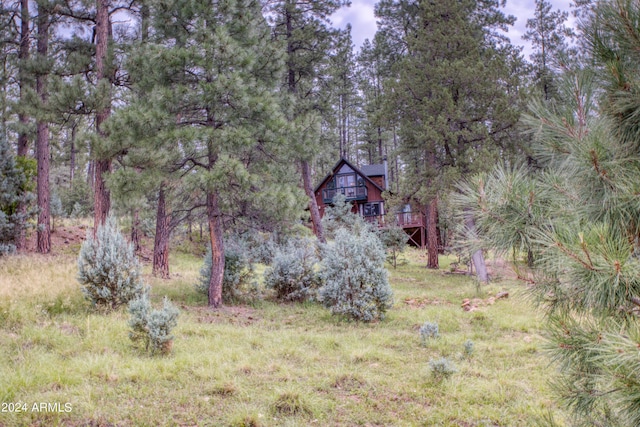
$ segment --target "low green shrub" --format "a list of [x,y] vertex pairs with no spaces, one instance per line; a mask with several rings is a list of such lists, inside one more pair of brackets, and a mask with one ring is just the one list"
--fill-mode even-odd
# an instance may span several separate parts
[[129,336],[134,343],[142,346],[144,350],[154,354],[160,353],[167,354],[171,351],[174,336],[170,334],[172,330],[177,324],[177,320],[179,313],[178,309],[165,297],[163,301],[163,309],[152,309],[147,290],[141,296],[133,300],[129,304],[129,310],[130,316],[129,325],[131,329]]
[[447,379],[457,372],[457,369],[453,363],[449,359],[445,358],[434,360],[430,360],[429,364],[431,371],[432,375],[436,381],[441,381]]
[[[223,279],[222,292],[223,301],[228,302],[241,300],[245,296],[255,290],[254,281],[254,265],[247,255],[248,251],[242,243],[231,239],[224,241],[224,252],[225,266]],[[212,266],[212,260],[211,247],[209,246],[203,260],[203,265],[200,271],[200,280],[195,286],[198,292],[208,295]]]
[[474,351],[474,342],[471,340],[469,339],[465,341],[464,346],[464,354],[463,352],[464,357],[469,358],[471,357]]
[[140,265],[134,253],[133,247],[119,231],[114,218],[110,216],[104,224],[98,227],[95,238],[89,232],[86,239],[82,244],[78,259],[78,278],[85,296],[94,306],[109,309],[114,309],[141,295],[143,291],[143,286],[141,278]]
[[317,292],[322,283],[321,277],[315,269],[315,265],[318,261],[315,242],[305,238],[292,241],[287,245],[276,252],[270,267],[265,270],[264,277],[265,287],[274,290],[277,299],[283,301],[296,301],[300,302],[317,298]]
[[325,284],[320,291],[320,298],[325,306],[329,308],[333,314],[343,315],[353,320],[368,322],[384,318],[385,313],[393,304],[393,293],[388,281],[387,271],[384,266],[386,255],[385,250],[378,236],[365,225],[349,228],[338,228],[335,232],[335,240],[323,247],[323,259],[321,265],[321,273]]
[[420,336],[424,345],[431,339],[435,339],[439,337],[439,326],[437,322],[432,322],[426,321],[420,328]]

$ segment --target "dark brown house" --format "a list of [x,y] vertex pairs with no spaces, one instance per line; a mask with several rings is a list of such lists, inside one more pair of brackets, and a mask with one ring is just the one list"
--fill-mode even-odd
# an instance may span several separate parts
[[343,158],[334,166],[331,172],[315,187],[314,194],[322,217],[327,206],[330,205],[337,194],[343,194],[348,201],[353,203],[352,211],[360,215],[367,221],[376,224],[381,228],[395,223],[400,226],[407,232],[409,244],[423,248],[426,244],[426,223],[423,211],[412,212],[408,206],[401,212],[390,213],[386,208],[382,193],[388,190],[388,177],[386,160],[383,164],[366,165],[359,168]]

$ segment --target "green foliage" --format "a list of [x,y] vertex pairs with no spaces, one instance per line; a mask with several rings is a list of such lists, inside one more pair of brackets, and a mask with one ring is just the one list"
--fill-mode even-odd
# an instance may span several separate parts
[[[242,240],[236,237],[225,239],[225,265],[222,289],[223,300],[228,302],[237,301],[255,291],[255,287],[253,282],[254,276],[254,264],[249,258],[247,248]],[[211,276],[212,264],[211,246],[208,246],[200,272],[200,278],[196,286],[197,291],[207,295],[209,291],[209,281]]]
[[386,256],[383,244],[375,233],[366,226],[351,228],[338,228],[335,232],[334,241],[329,243],[322,248],[321,274],[325,285],[320,291],[320,298],[325,306],[331,309],[332,314],[344,315],[349,319],[368,322],[384,318],[385,313],[393,304],[393,293],[388,281],[387,271],[384,267]]
[[535,131],[533,151],[539,170],[498,167],[491,174],[468,181],[460,187],[462,205],[473,212],[479,231],[477,238],[487,247],[517,251],[531,249],[535,255],[536,285],[530,289],[536,302],[545,309],[549,353],[559,367],[554,384],[557,398],[571,411],[575,425],[640,426],[640,378],[638,372],[638,307],[640,303],[640,231],[638,190],[640,186],[640,158],[638,154],[639,117],[638,52],[640,5],[636,2],[598,2],[585,28],[595,68],[567,70],[558,82],[558,103],[533,103],[525,122]]
[[430,339],[434,339],[439,338],[439,326],[437,322],[432,322],[426,321],[420,328],[419,333],[420,331],[420,336],[422,341],[425,345]]
[[474,351],[474,343],[472,340],[468,339],[464,342],[463,347],[464,347],[463,356],[466,358],[471,358],[472,355]]
[[81,247],[78,259],[78,280],[82,286],[82,291],[87,299],[95,306],[107,309],[114,309],[140,296],[143,291],[140,268],[132,246],[120,232],[113,217],[109,217],[104,225],[98,227],[95,238],[89,231]]
[[397,268],[400,254],[404,251],[407,246],[408,235],[401,227],[393,225],[379,230],[379,236],[387,251],[387,260],[391,263],[394,268]]
[[527,20],[526,26],[527,30],[522,38],[531,43],[534,52],[531,56],[534,74],[533,78],[538,90],[546,101],[552,99],[556,93],[556,84],[555,79],[560,67],[558,63],[561,55],[565,54],[568,50],[567,38],[574,35],[571,29],[564,25],[568,17],[568,12],[559,10],[553,11],[551,3],[545,0],[535,0],[534,18]]
[[469,0],[436,2],[383,0],[376,7],[381,32],[386,35],[399,58],[394,61],[394,75],[386,96],[387,116],[397,117],[401,156],[406,165],[401,193],[424,202],[429,202],[441,191],[451,186],[458,176],[486,169],[498,159],[515,155],[517,142],[512,133],[518,121],[518,91],[511,88],[521,85],[524,68],[518,51],[499,35],[500,31],[513,24],[513,18],[504,14],[497,2]]
[[458,371],[454,364],[450,360],[446,358],[439,358],[441,359],[430,360],[429,364],[432,376],[438,382],[449,378]]
[[264,281],[265,287],[275,290],[277,299],[285,301],[303,301],[316,299],[318,290],[321,286],[321,277],[315,268],[318,258],[316,254],[317,246],[314,240],[300,238],[302,239],[292,239],[288,244],[277,251],[270,267],[265,270]]
[[3,136],[0,136],[0,256],[15,252],[15,239],[18,231],[17,228],[20,224],[24,224],[29,214],[25,212],[18,212],[18,205],[21,203],[27,204],[33,197],[29,192],[32,186],[31,178],[33,173],[32,167],[34,163],[26,159],[16,159],[12,152],[10,145]]
[[343,228],[360,228],[365,226],[362,217],[352,211],[353,203],[346,201],[346,197],[342,194],[338,193],[333,199],[332,204],[326,207],[322,222],[326,236],[325,237],[329,239],[333,238],[338,229]]
[[271,264],[275,255],[277,252],[279,247],[276,236],[272,233],[253,233],[245,239],[252,261],[264,264]]
[[[512,254],[515,263],[519,254],[527,254],[531,264],[538,258],[543,248],[537,238],[540,230],[548,223],[548,207],[551,202],[546,192],[539,191],[534,177],[530,176],[526,166],[513,167],[497,165],[492,172],[479,174],[457,184],[457,193],[452,194],[452,205],[457,209],[455,215],[458,226],[455,236],[455,248],[461,253],[471,253],[484,247],[483,239],[491,236],[491,247],[499,252]],[[468,227],[465,218],[472,211],[475,219],[475,229]],[[556,213],[560,213],[563,207],[559,206]],[[482,207],[479,211],[478,206]]]
[[16,165],[24,174],[25,179],[22,184],[21,189],[25,192],[32,193],[36,191],[37,161],[33,158],[29,157],[15,156]]
[[130,315],[129,325],[131,329],[129,333],[129,337],[135,344],[140,345],[147,351],[153,354],[159,353],[164,354],[170,353],[174,337],[171,333],[172,329],[177,325],[177,319],[180,311],[165,297],[163,301],[163,309],[153,309],[150,302],[148,288],[141,295],[129,302],[128,308]]
[[69,187],[64,187],[59,189],[59,195],[64,215],[75,218],[84,217],[91,215],[93,211],[93,194],[91,186],[87,183],[85,179],[79,178],[73,180]]

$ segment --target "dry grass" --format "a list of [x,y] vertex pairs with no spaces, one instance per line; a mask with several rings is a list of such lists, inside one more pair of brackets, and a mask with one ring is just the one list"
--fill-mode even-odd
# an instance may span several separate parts
[[[27,403],[27,412],[0,412],[0,426],[51,425],[108,425],[337,426],[411,426],[531,426],[547,411],[562,415],[550,397],[547,379],[553,374],[542,352],[539,318],[521,296],[522,284],[507,280],[481,289],[481,298],[507,289],[512,297],[468,314],[459,307],[463,298],[476,297],[476,286],[470,278],[425,270],[420,254],[409,252],[409,263],[390,273],[397,303],[383,322],[361,325],[334,318],[321,306],[263,302],[211,311],[193,288],[201,260],[185,255],[173,256],[173,278],[167,282],[149,278],[156,303],[166,294],[182,309],[172,355],[152,358],[134,350],[127,336],[127,315],[125,310],[105,315],[92,313],[75,282],[75,258],[29,256],[0,259],[0,361],[0,401]],[[448,357],[459,371],[450,378],[436,382],[429,370],[429,360]],[[426,320],[439,322],[441,338],[422,345],[417,329]],[[71,404],[71,411],[33,412],[33,402]],[[473,340],[475,349],[470,358],[463,357],[464,341]],[[407,304],[407,300],[428,302],[424,304]]]

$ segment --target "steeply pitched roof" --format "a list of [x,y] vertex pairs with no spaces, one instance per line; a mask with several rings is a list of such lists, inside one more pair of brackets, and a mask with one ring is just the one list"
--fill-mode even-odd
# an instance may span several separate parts
[[367,176],[384,176],[385,174],[384,164],[374,164],[372,165],[364,165],[359,169]]
[[[364,172],[362,169],[358,168],[347,160],[342,157],[336,164],[333,168],[331,172],[313,189],[315,194],[321,186],[332,177],[333,177],[342,165],[345,164],[347,165],[357,173],[362,176],[368,181],[370,182],[381,191],[386,191],[376,183],[369,178],[369,176],[377,176],[375,175],[370,175]],[[371,166],[384,166],[382,165],[368,165]],[[384,173],[380,174],[384,176]]]

